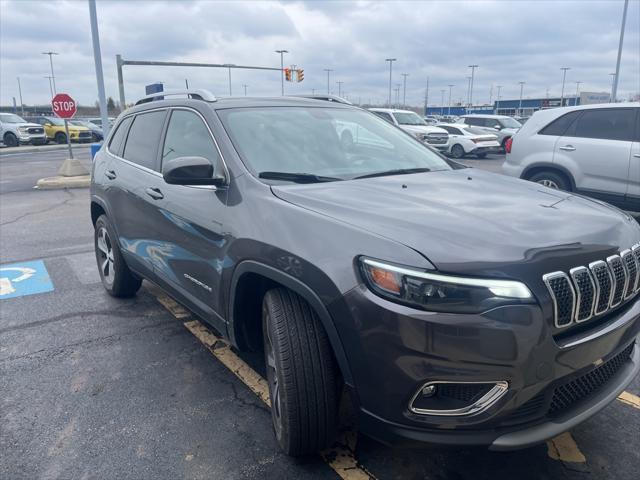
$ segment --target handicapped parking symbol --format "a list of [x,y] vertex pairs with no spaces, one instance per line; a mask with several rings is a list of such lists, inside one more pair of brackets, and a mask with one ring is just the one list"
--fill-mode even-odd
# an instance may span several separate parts
[[13,264],[0,266],[0,299],[5,299],[52,291],[54,288],[43,261],[39,260],[38,261],[24,262],[17,264]]

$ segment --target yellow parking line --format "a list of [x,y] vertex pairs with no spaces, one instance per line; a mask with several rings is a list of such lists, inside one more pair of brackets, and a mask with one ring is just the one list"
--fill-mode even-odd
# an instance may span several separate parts
[[638,409],[640,409],[640,397],[626,391],[624,391],[618,396],[618,400],[622,402]]
[[[165,294],[161,294],[156,297],[161,304],[176,318],[183,321],[184,326],[202,343],[209,349],[212,354],[232,372],[263,401],[266,405],[270,407],[267,381],[235,354],[228,343],[214,334],[201,322],[192,318],[188,310],[183,307]],[[355,456],[355,450],[357,439],[357,433],[353,424],[343,428],[337,440],[332,447],[320,452],[320,457],[344,480],[375,480],[375,476],[359,465]]]
[[565,462],[580,463],[586,463],[586,458],[579,449],[575,441],[569,432],[566,432],[556,437],[555,437],[547,442],[548,452],[549,457],[553,459]]

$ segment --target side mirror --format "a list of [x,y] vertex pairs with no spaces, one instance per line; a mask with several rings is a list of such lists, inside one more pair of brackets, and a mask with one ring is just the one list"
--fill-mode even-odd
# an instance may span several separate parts
[[501,130],[501,128],[502,128],[500,124],[497,124],[492,127],[497,130]]
[[205,158],[193,156],[194,157],[180,157],[172,159],[164,163],[162,169],[163,178],[167,184],[182,185],[205,185],[222,186],[226,184],[226,179],[222,176],[214,176],[214,168],[211,162]]

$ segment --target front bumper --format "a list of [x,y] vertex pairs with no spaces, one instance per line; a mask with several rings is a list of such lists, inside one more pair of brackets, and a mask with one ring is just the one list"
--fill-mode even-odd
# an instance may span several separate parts
[[18,139],[20,144],[24,144],[41,145],[47,143],[48,140],[46,134],[19,134]]
[[[359,405],[358,416],[361,431],[387,444],[404,445],[427,443],[458,445],[484,445],[496,450],[522,448],[539,443],[573,427],[603,408],[624,389],[640,370],[640,347],[634,343],[640,332],[640,296],[616,312],[614,316],[572,336],[556,340],[539,307],[534,305],[502,307],[481,315],[460,315],[423,312],[389,302],[376,296],[363,287],[357,287],[332,306],[332,316],[341,320],[336,322],[354,378],[354,397]],[[416,414],[409,410],[409,402],[419,387],[430,381],[471,382],[487,382],[503,380],[509,383],[509,391],[489,408],[474,415],[448,417]],[[628,356],[615,373],[590,394],[551,414],[550,405],[559,386],[585,375],[620,354]]]

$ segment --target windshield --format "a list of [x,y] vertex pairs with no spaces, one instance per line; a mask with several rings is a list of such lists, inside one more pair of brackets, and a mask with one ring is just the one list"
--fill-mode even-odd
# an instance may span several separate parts
[[504,128],[520,128],[523,126],[518,121],[510,117],[506,117],[508,118],[502,118],[501,117],[500,122]]
[[[247,167],[258,176],[264,172],[269,172],[262,178],[274,177],[274,172],[332,177],[332,180],[345,180],[364,175],[386,171],[410,169],[449,170],[453,169],[447,161],[407,134],[374,115],[363,110],[322,107],[257,107],[249,108],[218,110],[220,117],[236,149]],[[306,180],[313,179],[307,175]]]
[[426,125],[426,122],[415,113],[411,112],[395,112],[393,114],[399,124],[404,125]]
[[0,120],[4,123],[27,123],[24,119],[17,115],[13,114],[0,114]]

